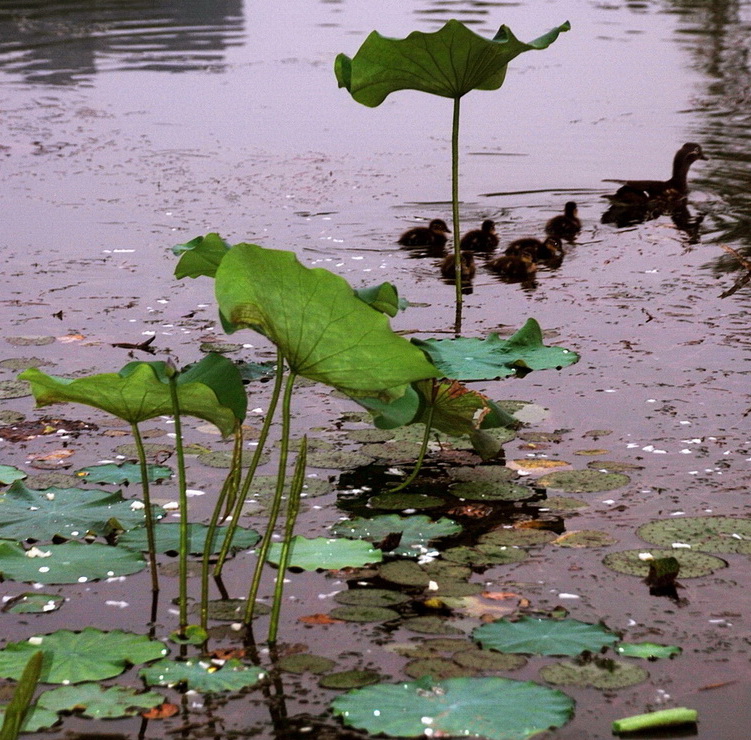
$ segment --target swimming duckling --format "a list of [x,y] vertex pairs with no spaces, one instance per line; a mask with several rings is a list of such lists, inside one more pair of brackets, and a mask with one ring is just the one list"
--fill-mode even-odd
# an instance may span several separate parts
[[469,231],[461,238],[460,247],[463,250],[470,250],[476,252],[492,252],[498,245],[499,239],[495,231],[495,225],[494,221],[488,219],[483,222],[481,228]]
[[524,254],[528,254],[533,261],[544,261],[557,259],[563,257],[563,250],[560,242],[556,237],[548,236],[544,241],[534,238],[529,237],[516,240],[509,245],[505,251],[505,255],[512,256]]
[[[474,254],[472,251],[464,250],[460,252],[460,264],[461,280],[471,280],[474,276],[476,271],[476,267],[474,259]],[[446,255],[440,264],[440,270],[443,277],[451,280],[455,280],[456,273],[455,256],[453,252]]]
[[492,271],[510,280],[519,281],[524,281],[533,278],[537,270],[537,266],[530,254],[526,252],[520,252],[517,254],[507,254],[492,260],[487,263],[487,268]]
[[577,214],[577,203],[570,201],[564,205],[564,213],[551,218],[547,223],[545,227],[545,231],[549,236],[570,241],[574,239],[581,229],[581,222]]
[[428,227],[415,227],[404,232],[398,240],[398,244],[405,246],[418,246],[443,247],[447,240],[446,234],[451,233],[446,224],[442,219],[435,219],[429,222]]

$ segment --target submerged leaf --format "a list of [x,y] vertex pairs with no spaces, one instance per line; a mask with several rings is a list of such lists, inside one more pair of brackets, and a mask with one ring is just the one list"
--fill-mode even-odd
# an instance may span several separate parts
[[622,663],[610,660],[604,661],[595,660],[584,664],[571,663],[567,662],[555,663],[544,666],[540,669],[540,674],[546,682],[558,685],[567,685],[579,687],[592,687],[603,690],[613,690],[641,683],[649,678],[649,673],[643,668],[634,664]]

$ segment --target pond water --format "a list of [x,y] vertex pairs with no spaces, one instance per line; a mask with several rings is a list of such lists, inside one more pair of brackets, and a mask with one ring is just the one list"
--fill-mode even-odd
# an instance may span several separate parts
[[[751,2],[744,0],[481,2],[462,0],[364,3],[304,0],[289,4],[242,2],[15,2],[0,6],[0,211],[3,215],[3,359],[33,356],[52,364],[42,368],[56,375],[115,371],[132,356],[111,344],[153,338],[158,360],[171,355],[179,365],[197,360],[199,343],[221,335],[209,280],[175,282],[171,246],[215,230],[228,240],[296,251],[303,264],[327,267],[358,287],[389,280],[415,305],[392,321],[395,328],[421,337],[450,334],[454,289],[440,280],[435,259],[415,259],[395,243],[404,228],[450,215],[450,101],[410,92],[394,94],[375,110],[360,106],[336,85],[332,62],[339,51],[352,56],[371,29],[396,38],[457,18],[488,37],[504,22],[526,41],[569,19],[573,28],[545,51],[525,54],[513,61],[501,91],[472,93],[463,100],[460,144],[462,219],[467,228],[494,218],[502,243],[541,232],[546,221],[574,198],[585,226],[559,268],[539,271],[534,285],[502,284],[480,268],[465,302],[464,334],[511,333],[532,315],[546,331],[546,342],[575,349],[582,357],[572,368],[472,386],[497,399],[523,399],[547,409],[526,431],[559,433],[545,443],[518,438],[505,445],[506,459],[555,457],[583,469],[592,457],[635,465],[627,487],[583,496],[589,506],[561,521],[566,530],[605,530],[619,541],[608,548],[533,550],[530,559],[473,576],[491,591],[516,591],[543,612],[562,604],[575,619],[603,622],[629,640],[681,645],[682,656],[649,664],[649,681],[613,692],[563,687],[578,703],[573,722],[546,737],[575,740],[609,737],[611,720],[666,705],[699,709],[698,738],[743,740],[750,722],[748,556],[727,554],[725,571],[683,582],[679,602],[650,595],[642,580],[608,571],[600,562],[608,551],[644,547],[634,529],[656,516],[747,515],[751,477],[751,290],[748,285],[722,298],[745,272],[724,245],[751,256],[751,155],[749,151]],[[373,666],[400,680],[405,659],[386,649],[389,642],[415,639],[407,630],[367,626],[303,626],[298,617],[330,609],[330,594],[347,583],[322,575],[291,575],[280,638],[338,661],[338,669]],[[703,218],[697,231],[681,231],[666,217],[622,229],[599,223],[614,179],[669,177],[673,153],[686,141],[700,142],[709,158],[692,166],[689,209]],[[71,599],[60,612],[23,618],[0,614],[5,639],[85,625],[146,631],[148,575],[119,582],[59,590]],[[285,734],[257,692],[230,700],[215,719],[212,708],[196,707],[168,727],[185,737],[268,737]],[[296,410],[296,432],[330,427],[352,405],[317,388],[305,393]],[[317,678],[286,675],[288,715],[323,713],[336,692],[317,688]],[[297,531],[318,537],[347,513],[337,507],[333,490],[302,513]],[[70,443],[76,469],[114,456],[118,437],[86,435]],[[3,463],[36,472],[29,458],[61,447],[55,437],[2,445]],[[231,596],[244,596],[252,555],[240,554],[225,581]],[[163,738],[164,723],[110,722],[103,731]],[[169,581],[157,618],[156,637],[164,638],[175,626]],[[85,408],[53,407],[56,414],[90,420],[116,434],[117,428]],[[210,490],[221,476],[194,464],[190,486]],[[271,347],[247,333],[244,357],[268,360]],[[223,448],[197,423],[187,429],[190,441]],[[51,344],[18,348],[4,339],[55,336]],[[6,401],[6,408],[37,417],[28,396]],[[538,681],[539,658],[510,676]],[[211,510],[208,496],[194,498],[196,521]],[[66,718],[65,730],[92,732],[90,724]],[[6,597],[26,591],[24,584],[3,582]],[[266,390],[251,395],[250,408],[264,407]],[[151,425],[154,436],[171,431],[167,421]],[[0,379],[11,380],[17,371],[3,367]],[[324,479],[338,470],[308,471]],[[465,633],[479,622],[463,618]]]

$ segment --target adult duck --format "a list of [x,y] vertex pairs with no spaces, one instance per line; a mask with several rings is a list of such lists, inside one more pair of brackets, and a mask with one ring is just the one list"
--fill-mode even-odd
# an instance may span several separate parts
[[[462,281],[470,280],[475,276],[476,268],[473,251],[463,250],[460,254],[460,273]],[[452,253],[446,255],[440,264],[440,271],[443,277],[451,280],[455,280],[456,272],[455,255]]]
[[515,240],[505,249],[505,255],[510,256],[515,256],[526,254],[530,256],[533,261],[545,261],[557,259],[563,257],[563,250],[559,239],[549,235],[544,241],[536,238],[528,237]]
[[488,269],[505,278],[512,281],[525,281],[533,278],[537,270],[537,265],[529,253],[525,252],[521,252],[517,254],[508,254],[501,256],[489,261],[486,265]]
[[447,240],[446,234],[451,233],[444,220],[440,219],[433,219],[427,227],[415,227],[408,230],[403,233],[398,240],[398,244],[411,247],[443,247]]
[[492,252],[499,245],[499,238],[496,233],[494,221],[488,219],[482,222],[481,229],[475,229],[468,232],[461,238],[460,245],[460,249],[475,252]]
[[547,223],[545,227],[545,231],[548,236],[560,239],[572,240],[577,236],[581,229],[581,222],[578,217],[577,208],[577,203],[570,201],[564,205],[564,213],[551,218]]

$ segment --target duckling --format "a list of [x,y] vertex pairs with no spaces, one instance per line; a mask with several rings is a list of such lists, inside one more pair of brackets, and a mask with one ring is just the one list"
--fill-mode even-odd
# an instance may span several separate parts
[[516,281],[524,281],[533,278],[537,270],[537,266],[530,254],[526,252],[520,252],[517,254],[509,254],[493,259],[487,263],[487,268],[492,271],[508,279]]
[[505,255],[512,256],[527,254],[534,261],[540,261],[553,260],[563,256],[563,250],[560,242],[556,237],[548,236],[544,241],[534,238],[529,237],[516,240],[509,245],[505,251]]
[[[476,267],[474,259],[474,254],[472,251],[464,250],[460,252],[460,269],[462,281],[471,280],[474,276],[476,271]],[[448,253],[440,263],[440,271],[443,277],[447,279],[454,280],[456,275],[455,256],[453,253]]]
[[469,231],[461,238],[460,247],[463,250],[468,250],[480,252],[492,252],[498,245],[499,239],[495,231],[495,222],[490,219],[483,221],[481,228]]
[[581,222],[577,214],[577,203],[570,201],[564,205],[564,213],[551,218],[547,223],[545,227],[545,231],[549,236],[570,241],[574,239],[581,229]]
[[404,232],[398,240],[398,244],[405,246],[418,246],[443,247],[447,240],[446,234],[451,233],[446,224],[442,219],[435,219],[429,222],[428,227],[415,227]]

